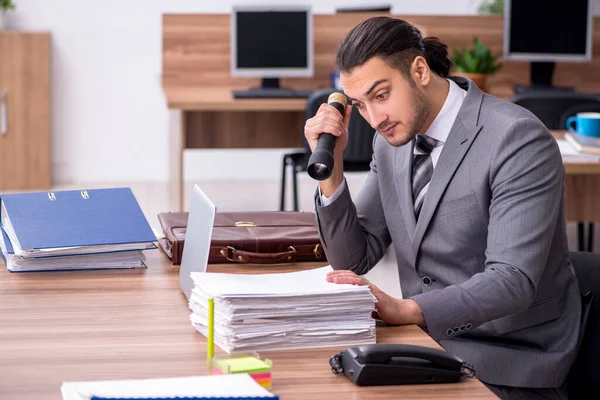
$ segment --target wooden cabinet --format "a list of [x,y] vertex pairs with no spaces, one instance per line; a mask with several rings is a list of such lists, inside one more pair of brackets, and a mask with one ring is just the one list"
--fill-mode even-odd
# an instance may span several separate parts
[[0,33],[0,190],[25,190],[48,189],[51,184],[50,137],[50,33],[7,31]]

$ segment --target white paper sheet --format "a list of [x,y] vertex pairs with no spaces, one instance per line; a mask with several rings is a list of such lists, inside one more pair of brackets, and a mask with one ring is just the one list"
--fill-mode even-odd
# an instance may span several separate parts
[[194,272],[191,275],[195,285],[201,287],[206,294],[215,297],[224,296],[247,297],[258,296],[262,297],[273,296],[283,296],[287,295],[294,296],[349,292],[369,291],[368,287],[345,284],[337,284],[326,281],[326,274],[334,269],[329,266],[321,268],[291,273],[259,274],[235,274]]
[[94,381],[84,382],[65,382],[61,387],[63,400],[88,400],[93,396],[105,398],[163,398],[186,397],[276,397],[272,393],[265,389],[247,374],[229,374],[227,375],[218,375],[175,378],[153,379],[125,380]]

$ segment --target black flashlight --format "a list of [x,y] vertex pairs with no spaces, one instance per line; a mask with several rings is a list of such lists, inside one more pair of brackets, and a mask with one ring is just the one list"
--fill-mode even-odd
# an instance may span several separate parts
[[[318,138],[318,143],[316,148],[309,158],[307,169],[308,174],[314,179],[320,181],[328,179],[330,177],[334,167],[334,152],[336,141],[336,137],[330,133],[322,133]],[[341,93],[336,92],[331,94],[328,99],[327,103],[335,108],[344,116],[347,103],[346,96]]]

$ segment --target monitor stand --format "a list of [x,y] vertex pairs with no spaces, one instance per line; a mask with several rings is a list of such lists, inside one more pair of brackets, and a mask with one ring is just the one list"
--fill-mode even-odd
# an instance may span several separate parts
[[[261,85],[257,87],[251,87],[245,90],[248,93],[256,93],[258,95],[271,92],[273,93],[289,91],[293,90],[280,87],[280,79],[276,77],[274,78],[261,78]],[[236,91],[234,92],[241,93],[245,91]]]
[[531,84],[529,86],[521,85],[515,85],[515,93],[519,94],[523,93],[540,92],[551,92],[555,93],[558,92],[562,93],[575,91],[575,87],[564,87],[551,85],[555,66],[555,62],[531,62],[530,75]]
[[282,89],[280,86],[280,79],[278,78],[262,78],[260,89]]
[[236,98],[308,98],[315,90],[302,90],[280,87],[280,82],[279,78],[262,78],[262,82],[260,87],[256,87],[245,90],[233,90],[233,97]]
[[261,78],[261,85],[257,87],[252,87],[247,89],[247,91],[252,92],[252,91],[259,92],[273,91],[274,92],[279,91],[292,90],[290,89],[284,88],[280,86],[280,79],[276,77],[274,78]]

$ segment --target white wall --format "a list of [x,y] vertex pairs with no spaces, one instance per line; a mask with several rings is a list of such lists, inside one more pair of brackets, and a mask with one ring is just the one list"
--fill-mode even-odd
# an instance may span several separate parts
[[[167,179],[168,162],[167,157],[167,111],[160,84],[161,60],[161,14],[166,12],[199,13],[226,13],[233,4],[285,3],[281,1],[223,0],[219,1],[201,0],[16,0],[17,10],[9,15],[9,28],[15,29],[51,31],[52,37],[52,142],[53,176],[56,183],[73,182],[162,181]],[[187,179],[227,178],[243,172],[242,178],[251,177],[274,179],[278,177],[281,151],[248,150],[235,152],[239,164],[235,164],[227,171],[214,175],[213,160],[222,160],[229,152],[217,150],[205,151],[191,151],[186,154]],[[286,4],[311,2],[314,13],[330,13],[339,6],[391,3],[395,14],[474,14],[480,0],[422,0],[417,2],[394,0],[308,0],[306,1],[285,1]],[[256,158],[271,162],[276,166],[272,171],[236,167]],[[600,10],[600,0],[596,0],[596,10]]]

